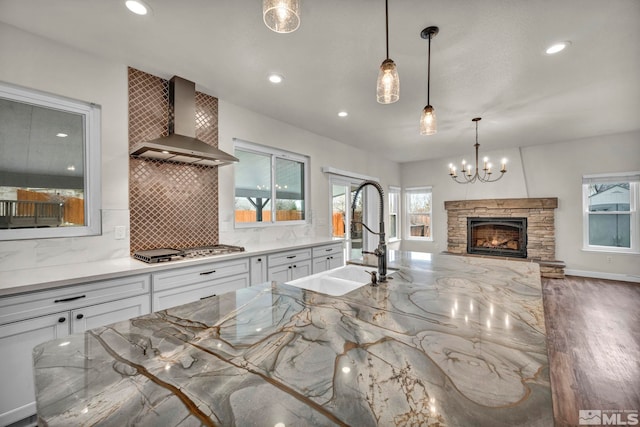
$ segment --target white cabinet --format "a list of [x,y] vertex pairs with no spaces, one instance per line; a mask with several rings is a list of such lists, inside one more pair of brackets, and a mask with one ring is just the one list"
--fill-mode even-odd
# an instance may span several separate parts
[[261,256],[255,256],[250,258],[250,285],[256,285],[267,282],[269,280],[267,274],[267,255]]
[[150,313],[150,298],[148,294],[100,304],[85,307],[71,311],[71,333],[83,332],[87,330],[141,316]]
[[31,416],[36,413],[33,379],[32,351],[35,346],[49,340],[65,336],[72,332],[78,332],[150,313],[150,275],[139,275],[128,277],[85,284],[0,298],[0,379],[0,425],[7,425]]
[[344,265],[344,254],[342,244],[334,244],[316,247],[313,248],[313,274],[340,267]]
[[268,255],[268,280],[283,282],[292,280],[310,275],[312,270],[311,253],[311,248],[302,249],[282,252]]
[[174,269],[152,274],[153,285],[152,300],[153,312],[211,297],[249,286],[250,282],[249,265],[249,258],[243,258],[225,261],[203,264],[197,266]]
[[32,363],[32,351],[35,346],[43,342],[69,335],[69,312],[62,312],[0,326],[0,377],[2,381],[0,388],[0,425],[5,426],[30,416],[36,413],[35,396]]

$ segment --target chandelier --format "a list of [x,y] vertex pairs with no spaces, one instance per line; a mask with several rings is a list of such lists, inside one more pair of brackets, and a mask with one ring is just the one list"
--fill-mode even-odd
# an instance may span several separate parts
[[473,183],[477,181],[482,182],[494,182],[500,179],[506,172],[506,165],[507,159],[503,158],[501,163],[500,174],[499,176],[492,178],[492,165],[489,161],[488,157],[483,157],[483,163],[482,172],[480,172],[479,165],[479,148],[480,144],[478,142],[478,123],[482,118],[473,118],[472,121],[475,122],[476,128],[475,157],[475,172],[473,168],[473,165],[469,164],[464,160],[462,160],[462,167],[460,171],[461,175],[459,180],[456,168],[453,164],[449,164],[449,174],[456,183],[464,184]]

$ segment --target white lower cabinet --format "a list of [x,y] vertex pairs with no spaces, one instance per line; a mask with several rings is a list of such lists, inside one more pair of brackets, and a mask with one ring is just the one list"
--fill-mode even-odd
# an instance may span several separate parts
[[71,311],[71,329],[72,333],[83,332],[87,330],[141,316],[151,312],[151,304],[149,295],[141,295],[136,297],[132,297],[125,299],[82,308]]
[[312,270],[311,260],[303,260],[292,264],[282,265],[271,267],[268,270],[269,279],[274,281],[281,282],[281,283],[293,280],[310,275]]
[[343,266],[345,262],[344,259],[344,254],[341,242],[340,244],[335,244],[317,247],[314,247],[312,252],[313,258],[313,274]]
[[53,339],[146,314],[150,313],[150,275],[139,275],[56,289],[0,298],[0,379],[0,425],[5,426],[36,414],[32,353],[34,346]]
[[152,274],[153,283],[152,302],[153,312],[204,299],[250,286],[249,258],[242,258],[226,261],[203,264],[197,266],[174,269]]
[[259,256],[251,257],[250,262],[250,285],[256,285],[264,283],[268,281],[267,256],[263,255],[264,256]]
[[285,282],[289,281],[310,275],[312,271],[311,252],[311,248],[294,250],[282,252],[268,255],[268,280],[280,282]]
[[32,351],[35,346],[46,341],[69,335],[69,312],[62,312],[0,326],[0,377],[2,381],[0,388],[0,425],[5,426],[23,419],[36,413],[35,396],[32,361]]

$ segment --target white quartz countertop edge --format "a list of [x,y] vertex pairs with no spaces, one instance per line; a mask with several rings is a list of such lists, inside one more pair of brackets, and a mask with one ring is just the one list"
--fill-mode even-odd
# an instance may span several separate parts
[[203,264],[253,256],[266,255],[272,253],[343,242],[339,239],[325,238],[306,238],[293,241],[278,241],[245,245],[245,251],[207,257],[149,264],[134,259],[130,257],[88,262],[5,271],[0,271],[0,297],[16,294],[50,289],[67,286],[140,274],[147,274],[169,269],[192,266]]

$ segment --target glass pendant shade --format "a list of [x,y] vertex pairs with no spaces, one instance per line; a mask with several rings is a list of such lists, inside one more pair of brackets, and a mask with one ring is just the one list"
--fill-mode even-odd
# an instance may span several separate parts
[[387,59],[381,64],[377,81],[377,102],[383,104],[388,104],[393,103],[399,100],[399,77],[396,65],[391,59]]
[[437,133],[437,123],[435,111],[431,105],[427,105],[423,109],[420,120],[420,135],[432,135]]
[[270,29],[278,33],[289,33],[297,30],[300,25],[300,13],[299,0],[263,0],[263,19],[266,26]]

